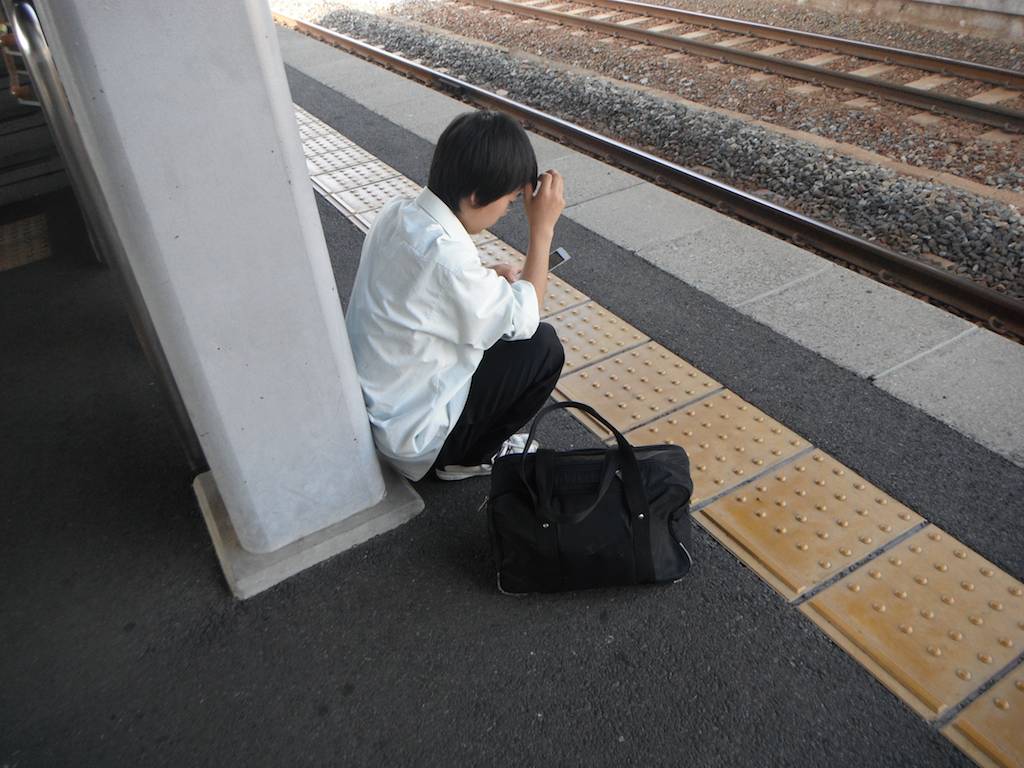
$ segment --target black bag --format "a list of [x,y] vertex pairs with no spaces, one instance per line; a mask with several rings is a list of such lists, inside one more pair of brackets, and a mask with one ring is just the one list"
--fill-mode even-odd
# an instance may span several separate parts
[[498,457],[494,462],[487,508],[492,547],[498,573],[498,590],[508,593],[540,592],[675,581],[687,573],[692,564],[689,504],[693,488],[687,455],[681,447],[668,444],[633,448],[623,435],[588,405],[570,401],[547,406],[538,413],[530,430],[530,440],[543,417],[557,408],[579,408],[614,433],[618,446],[605,449],[584,449],[560,452],[548,450]]

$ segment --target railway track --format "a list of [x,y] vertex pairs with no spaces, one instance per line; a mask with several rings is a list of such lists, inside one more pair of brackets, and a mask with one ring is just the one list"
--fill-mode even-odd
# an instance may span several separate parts
[[838,260],[859,267],[879,277],[883,282],[918,293],[985,323],[992,329],[1024,338],[1024,302],[903,255],[776,204],[570,122],[515,101],[357,39],[305,21],[274,13],[275,22],[394,70],[477,105],[506,112],[525,122],[528,126],[555,139],[634,172],[658,184],[694,198],[725,212],[763,227],[801,246],[810,246]]
[[[833,87],[1015,132],[1024,132],[1024,112],[1003,104],[1024,97],[1024,73],[838,38],[624,0],[593,0],[549,3],[544,0],[459,0],[485,9],[520,17],[546,21],[757,70],[813,84]],[[907,68],[935,74],[903,83],[879,77],[906,72]],[[938,88],[963,88],[965,81],[982,86],[967,98],[941,93]],[[850,70],[831,69],[827,66],[842,58],[850,59]],[[816,54],[807,58],[798,58],[812,49]]]

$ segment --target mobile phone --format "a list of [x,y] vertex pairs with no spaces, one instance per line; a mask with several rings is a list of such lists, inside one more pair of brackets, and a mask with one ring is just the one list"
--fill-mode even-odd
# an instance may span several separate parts
[[567,261],[571,259],[571,256],[565,248],[559,247],[554,250],[549,256],[549,271],[553,271]]

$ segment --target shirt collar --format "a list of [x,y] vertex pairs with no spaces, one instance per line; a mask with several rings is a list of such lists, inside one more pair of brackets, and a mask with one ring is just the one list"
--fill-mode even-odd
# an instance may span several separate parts
[[442,226],[448,235],[456,239],[460,239],[472,242],[470,236],[460,221],[444,202],[425,186],[415,199],[416,204]]

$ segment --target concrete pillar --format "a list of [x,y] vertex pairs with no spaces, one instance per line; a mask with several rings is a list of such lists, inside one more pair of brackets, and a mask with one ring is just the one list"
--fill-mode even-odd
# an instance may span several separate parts
[[238,541],[249,553],[278,553],[313,541],[322,553],[324,531],[340,525],[351,537],[353,520],[367,523],[366,510],[380,509],[388,483],[397,488],[404,513],[388,524],[378,519],[371,527],[377,533],[419,511],[418,499],[391,474],[384,475],[376,457],[346,335],[342,313],[305,164],[269,9],[264,0],[217,3],[182,1],[36,0],[35,6],[95,178],[213,475],[196,486],[205,506],[220,498]]

